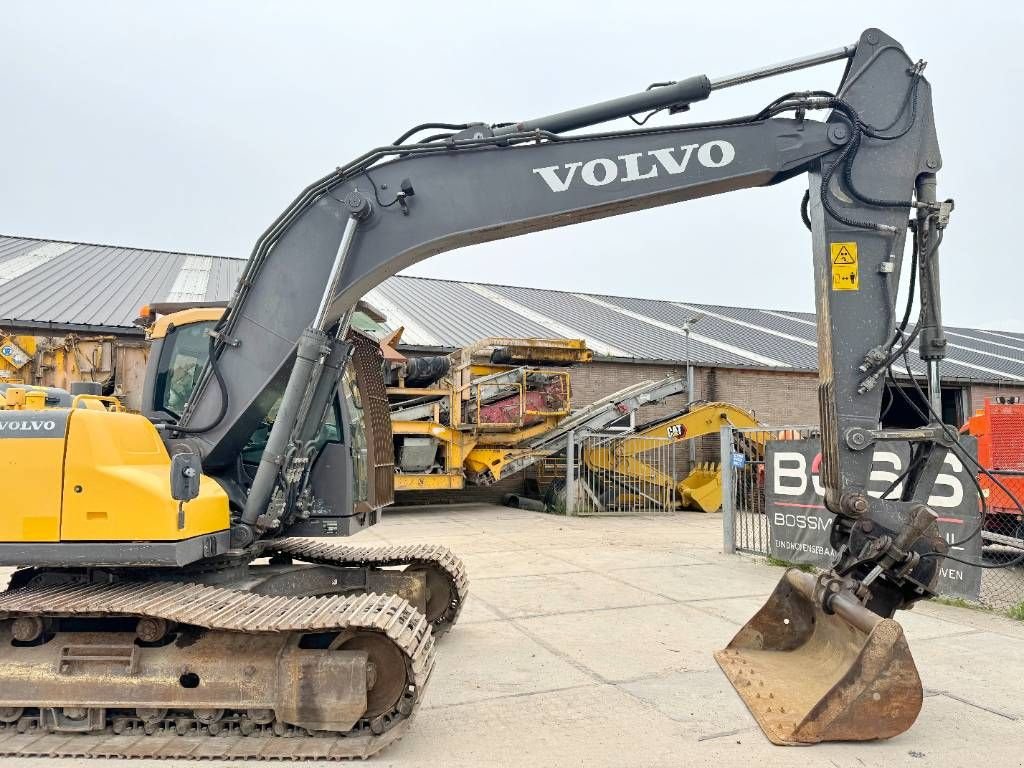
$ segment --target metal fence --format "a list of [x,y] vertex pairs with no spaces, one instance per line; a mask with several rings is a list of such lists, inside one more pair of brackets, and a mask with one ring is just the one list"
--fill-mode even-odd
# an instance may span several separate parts
[[[772,521],[766,513],[764,448],[770,440],[793,440],[819,437],[819,430],[805,426],[790,426],[767,429],[738,429],[723,427],[720,433],[720,448],[722,471],[724,550],[728,553],[741,552],[767,557],[772,556]],[[964,531],[964,538],[975,534],[981,537],[980,557],[986,568],[980,569],[980,591],[978,602],[987,607],[1020,615],[1024,613],[1024,564],[1016,561],[1024,559],[1024,523],[1011,499],[989,479],[980,474],[979,481],[987,502],[987,513],[982,517],[980,531]],[[949,568],[971,568],[966,565],[945,561]],[[1011,492],[1017,491],[997,473],[998,477]]]
[[589,434],[584,436],[571,435],[565,453],[544,459],[538,464],[535,475],[543,486],[542,493],[548,510],[574,516],[614,516],[662,514],[678,507],[677,489],[687,467],[686,448],[669,438],[640,438],[630,435]]
[[981,602],[992,607],[1013,609],[1019,618],[1024,618],[1024,564],[1019,564],[1024,558],[1024,522],[1014,499],[1024,500],[1024,473],[994,471],[994,479],[980,473],[978,478],[986,503],[983,527],[981,533],[983,562],[989,567],[983,570],[981,582]]

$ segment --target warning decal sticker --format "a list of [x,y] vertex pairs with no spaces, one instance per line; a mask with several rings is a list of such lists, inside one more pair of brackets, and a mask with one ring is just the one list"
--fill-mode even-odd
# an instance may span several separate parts
[[831,244],[831,250],[832,290],[839,291],[854,291],[859,290],[859,276],[857,242],[840,242]]

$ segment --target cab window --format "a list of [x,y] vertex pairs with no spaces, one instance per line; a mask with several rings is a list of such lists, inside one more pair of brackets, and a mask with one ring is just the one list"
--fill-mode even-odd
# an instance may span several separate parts
[[161,354],[160,364],[155,385],[154,400],[157,408],[179,418],[193,391],[197,380],[207,361],[209,353],[209,336],[207,332],[215,323],[211,321],[194,323],[177,327],[166,335]]

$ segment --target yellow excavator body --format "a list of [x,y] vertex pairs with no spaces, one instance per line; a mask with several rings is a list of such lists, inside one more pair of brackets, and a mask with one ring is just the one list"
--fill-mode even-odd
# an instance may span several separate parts
[[8,512],[0,517],[0,542],[9,543],[156,541],[177,541],[228,529],[229,521],[228,497],[214,480],[201,476],[199,496],[181,505],[172,498],[170,486],[171,459],[153,424],[141,415],[86,406],[81,407],[19,410],[18,419],[4,421],[0,444],[0,465],[6,478],[24,478],[27,482],[10,484]]
[[228,496],[213,479],[201,476],[199,496],[183,504],[179,514],[178,502],[172,499],[170,485],[170,457],[154,426],[142,415],[81,409],[69,411],[63,479],[63,507],[61,511],[61,540],[141,540],[164,541],[185,539],[229,528]]

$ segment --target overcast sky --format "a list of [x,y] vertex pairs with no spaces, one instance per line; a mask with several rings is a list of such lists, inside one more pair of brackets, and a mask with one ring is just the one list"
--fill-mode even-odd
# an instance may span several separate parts
[[[499,122],[524,119],[640,90],[653,81],[705,74],[714,77],[854,42],[866,26],[879,26],[902,42],[912,57],[928,59],[944,162],[939,194],[956,198],[957,209],[941,250],[946,322],[1024,332],[1019,234],[1022,108],[1024,13],[1016,3],[928,3],[883,3],[647,2],[386,3],[380,2],[17,2],[7,1],[0,29],[1,146],[0,233],[246,257],[256,237],[303,186],[323,173],[425,120]],[[803,178],[773,188],[750,190],[454,251],[415,265],[409,274],[697,302],[813,310],[809,241],[798,214]],[[661,124],[748,114],[789,89],[836,88],[842,65],[832,65],[717,93],[684,116],[660,119]]]

